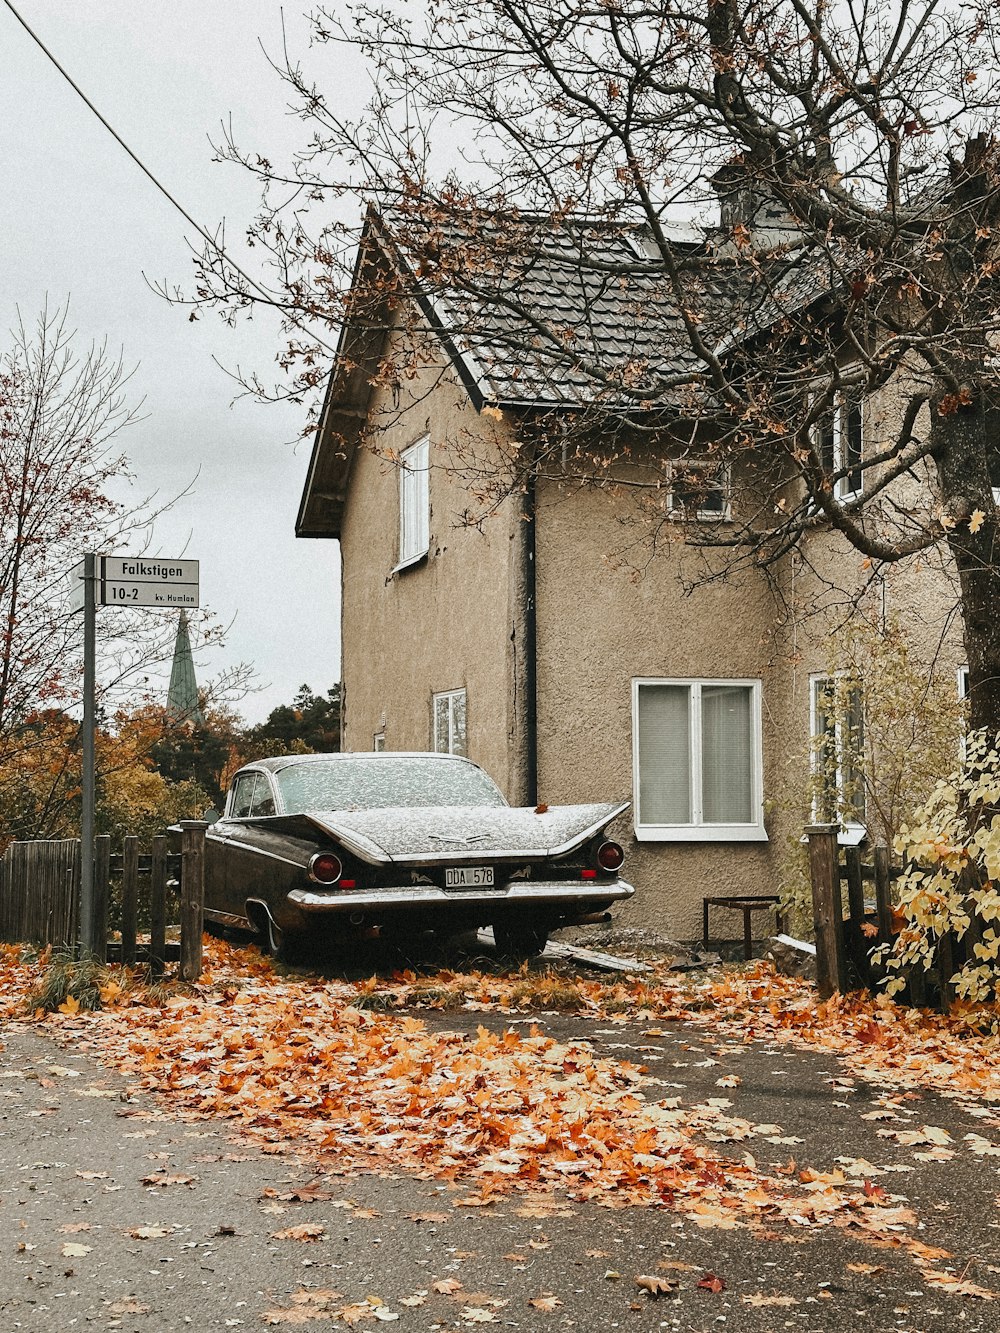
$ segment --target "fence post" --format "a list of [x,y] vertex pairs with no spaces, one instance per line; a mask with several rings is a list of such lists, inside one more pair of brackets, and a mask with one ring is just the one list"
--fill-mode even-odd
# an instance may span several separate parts
[[167,848],[168,838],[164,835],[157,835],[152,840],[152,851],[150,877],[150,931],[149,964],[152,975],[158,977],[162,976],[165,963]]
[[808,840],[817,954],[817,983],[820,999],[825,1001],[835,992],[843,992],[846,987],[843,934],[843,915],[838,860],[837,824],[808,825],[805,830]]
[[[90,924],[93,933],[91,938],[83,940],[83,951],[101,962],[107,962],[108,927],[110,898],[110,835],[103,834],[96,837],[92,848],[82,846],[82,856],[93,856],[92,916]],[[87,922],[84,915],[82,928],[86,929]]]
[[886,847],[878,846],[873,849],[874,878],[878,920],[878,940],[880,944],[890,944],[892,939],[892,913],[890,863],[890,850]]
[[134,966],[136,962],[136,946],[138,907],[138,858],[139,838],[134,835],[126,835],[123,840],[122,903],[121,932],[121,961],[123,966]]
[[186,820],[180,822],[181,834],[181,895],[180,914],[181,932],[179,978],[183,981],[197,981],[202,969],[202,937],[204,904],[205,832],[208,826],[206,821]]
[[867,986],[870,982],[869,947],[863,928],[865,920],[864,891],[862,862],[860,849],[856,846],[845,848],[844,858],[848,893],[848,913],[849,917],[847,946],[862,983]]

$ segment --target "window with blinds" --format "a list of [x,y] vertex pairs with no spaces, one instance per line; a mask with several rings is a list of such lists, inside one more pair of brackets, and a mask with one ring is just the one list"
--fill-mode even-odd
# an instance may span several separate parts
[[429,547],[429,438],[425,437],[408,448],[400,455],[399,478],[399,555],[396,570],[412,564],[426,555]]
[[760,699],[760,681],[636,679],[633,683],[633,738],[636,835],[639,839],[688,840],[766,840],[763,822]]

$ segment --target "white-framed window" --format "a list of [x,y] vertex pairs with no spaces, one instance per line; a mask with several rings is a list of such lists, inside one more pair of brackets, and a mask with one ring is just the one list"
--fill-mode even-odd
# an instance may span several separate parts
[[719,458],[676,459],[670,463],[670,489],[669,502],[671,512],[684,519],[711,522],[729,521],[730,516],[731,476],[729,466]]
[[852,500],[863,493],[864,422],[863,400],[857,394],[837,393],[833,403],[819,418],[813,427],[815,447],[824,471],[830,473],[843,472],[834,485],[834,497],[841,502]]
[[415,563],[427,554],[429,546],[429,437],[425,436],[401,453],[399,467],[399,554],[395,569],[399,570]]
[[373,733],[373,752],[378,753],[384,752],[386,747],[385,743],[386,739],[385,730]]
[[864,831],[865,797],[863,774],[864,732],[863,694],[859,681],[846,674],[812,674],[810,678],[810,728],[814,787],[813,818],[817,823],[836,823],[847,831]]
[[759,680],[633,679],[633,767],[635,832],[638,840],[689,841],[767,841],[763,818],[761,711],[761,684]]
[[968,665],[962,665],[957,670],[957,690],[959,700],[964,701],[968,699],[970,682],[969,669]]
[[466,727],[467,695],[465,689],[456,689],[433,694],[432,701],[433,748],[438,753],[448,753],[467,756],[467,731]]

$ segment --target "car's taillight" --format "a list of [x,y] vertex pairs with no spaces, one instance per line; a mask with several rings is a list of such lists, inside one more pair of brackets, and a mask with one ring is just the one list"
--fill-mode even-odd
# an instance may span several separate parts
[[308,863],[307,872],[310,879],[317,883],[328,885],[336,884],[341,878],[344,869],[340,860],[334,853],[319,853],[314,855]]
[[618,843],[608,840],[601,844],[597,851],[597,860],[600,868],[607,872],[614,872],[620,869],[624,862],[624,850]]

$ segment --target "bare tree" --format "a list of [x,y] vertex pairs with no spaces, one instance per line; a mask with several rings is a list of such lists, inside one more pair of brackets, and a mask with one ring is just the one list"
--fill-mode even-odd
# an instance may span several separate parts
[[[0,361],[0,786],[17,788],[20,773],[50,769],[54,781],[79,759],[63,741],[76,728],[64,712],[78,702],[82,676],[82,619],[69,606],[70,572],[86,551],[124,549],[141,552],[149,548],[156,519],[173,501],[157,505],[151,496],[129,504],[114,495],[129,478],[127,460],[117,447],[116,436],[138,418],[125,396],[129,373],[103,346],[76,353],[66,310],[45,310],[32,329],[19,322]],[[176,626],[173,618],[105,608],[98,618],[101,706],[106,713],[147,693],[156,670],[170,660]],[[252,674],[242,665],[223,674],[222,696],[244,693]],[[209,616],[199,627],[202,644],[218,642],[220,631]]]
[[[972,725],[1000,728],[1000,625],[994,552],[997,541],[998,269],[1000,262],[1000,148],[994,135],[1000,84],[1000,22],[993,4],[906,0],[879,7],[866,0],[489,0],[425,8],[357,4],[346,18],[322,7],[312,17],[315,44],[357,48],[368,60],[374,93],[365,113],[352,122],[287,53],[277,64],[309,137],[286,171],[227,140],[220,154],[260,176],[265,206],[251,233],[274,265],[273,299],[288,315],[290,393],[307,396],[326,376],[323,348],[306,330],[368,325],[376,342],[389,327],[411,329],[406,358],[378,366],[383,381],[404,380],[422,355],[419,322],[482,360],[499,411],[519,402],[516,381],[555,384],[550,411],[521,412],[516,453],[475,487],[480,511],[536,473],[569,465],[593,484],[627,484],[646,497],[649,540],[714,494],[722,471],[740,480],[726,525],[689,524],[686,543],[709,548],[710,568],[773,567],[817,530],[833,528],[859,552],[872,579],[888,565],[938,550],[957,577],[968,657]],[[256,295],[211,247],[200,256],[196,300],[229,313]],[[872,430],[865,404],[892,402]],[[358,202],[369,210],[356,263]],[[600,318],[615,315],[621,336],[606,338]],[[342,344],[341,374],[360,351]],[[691,503],[663,507],[669,488]]]

